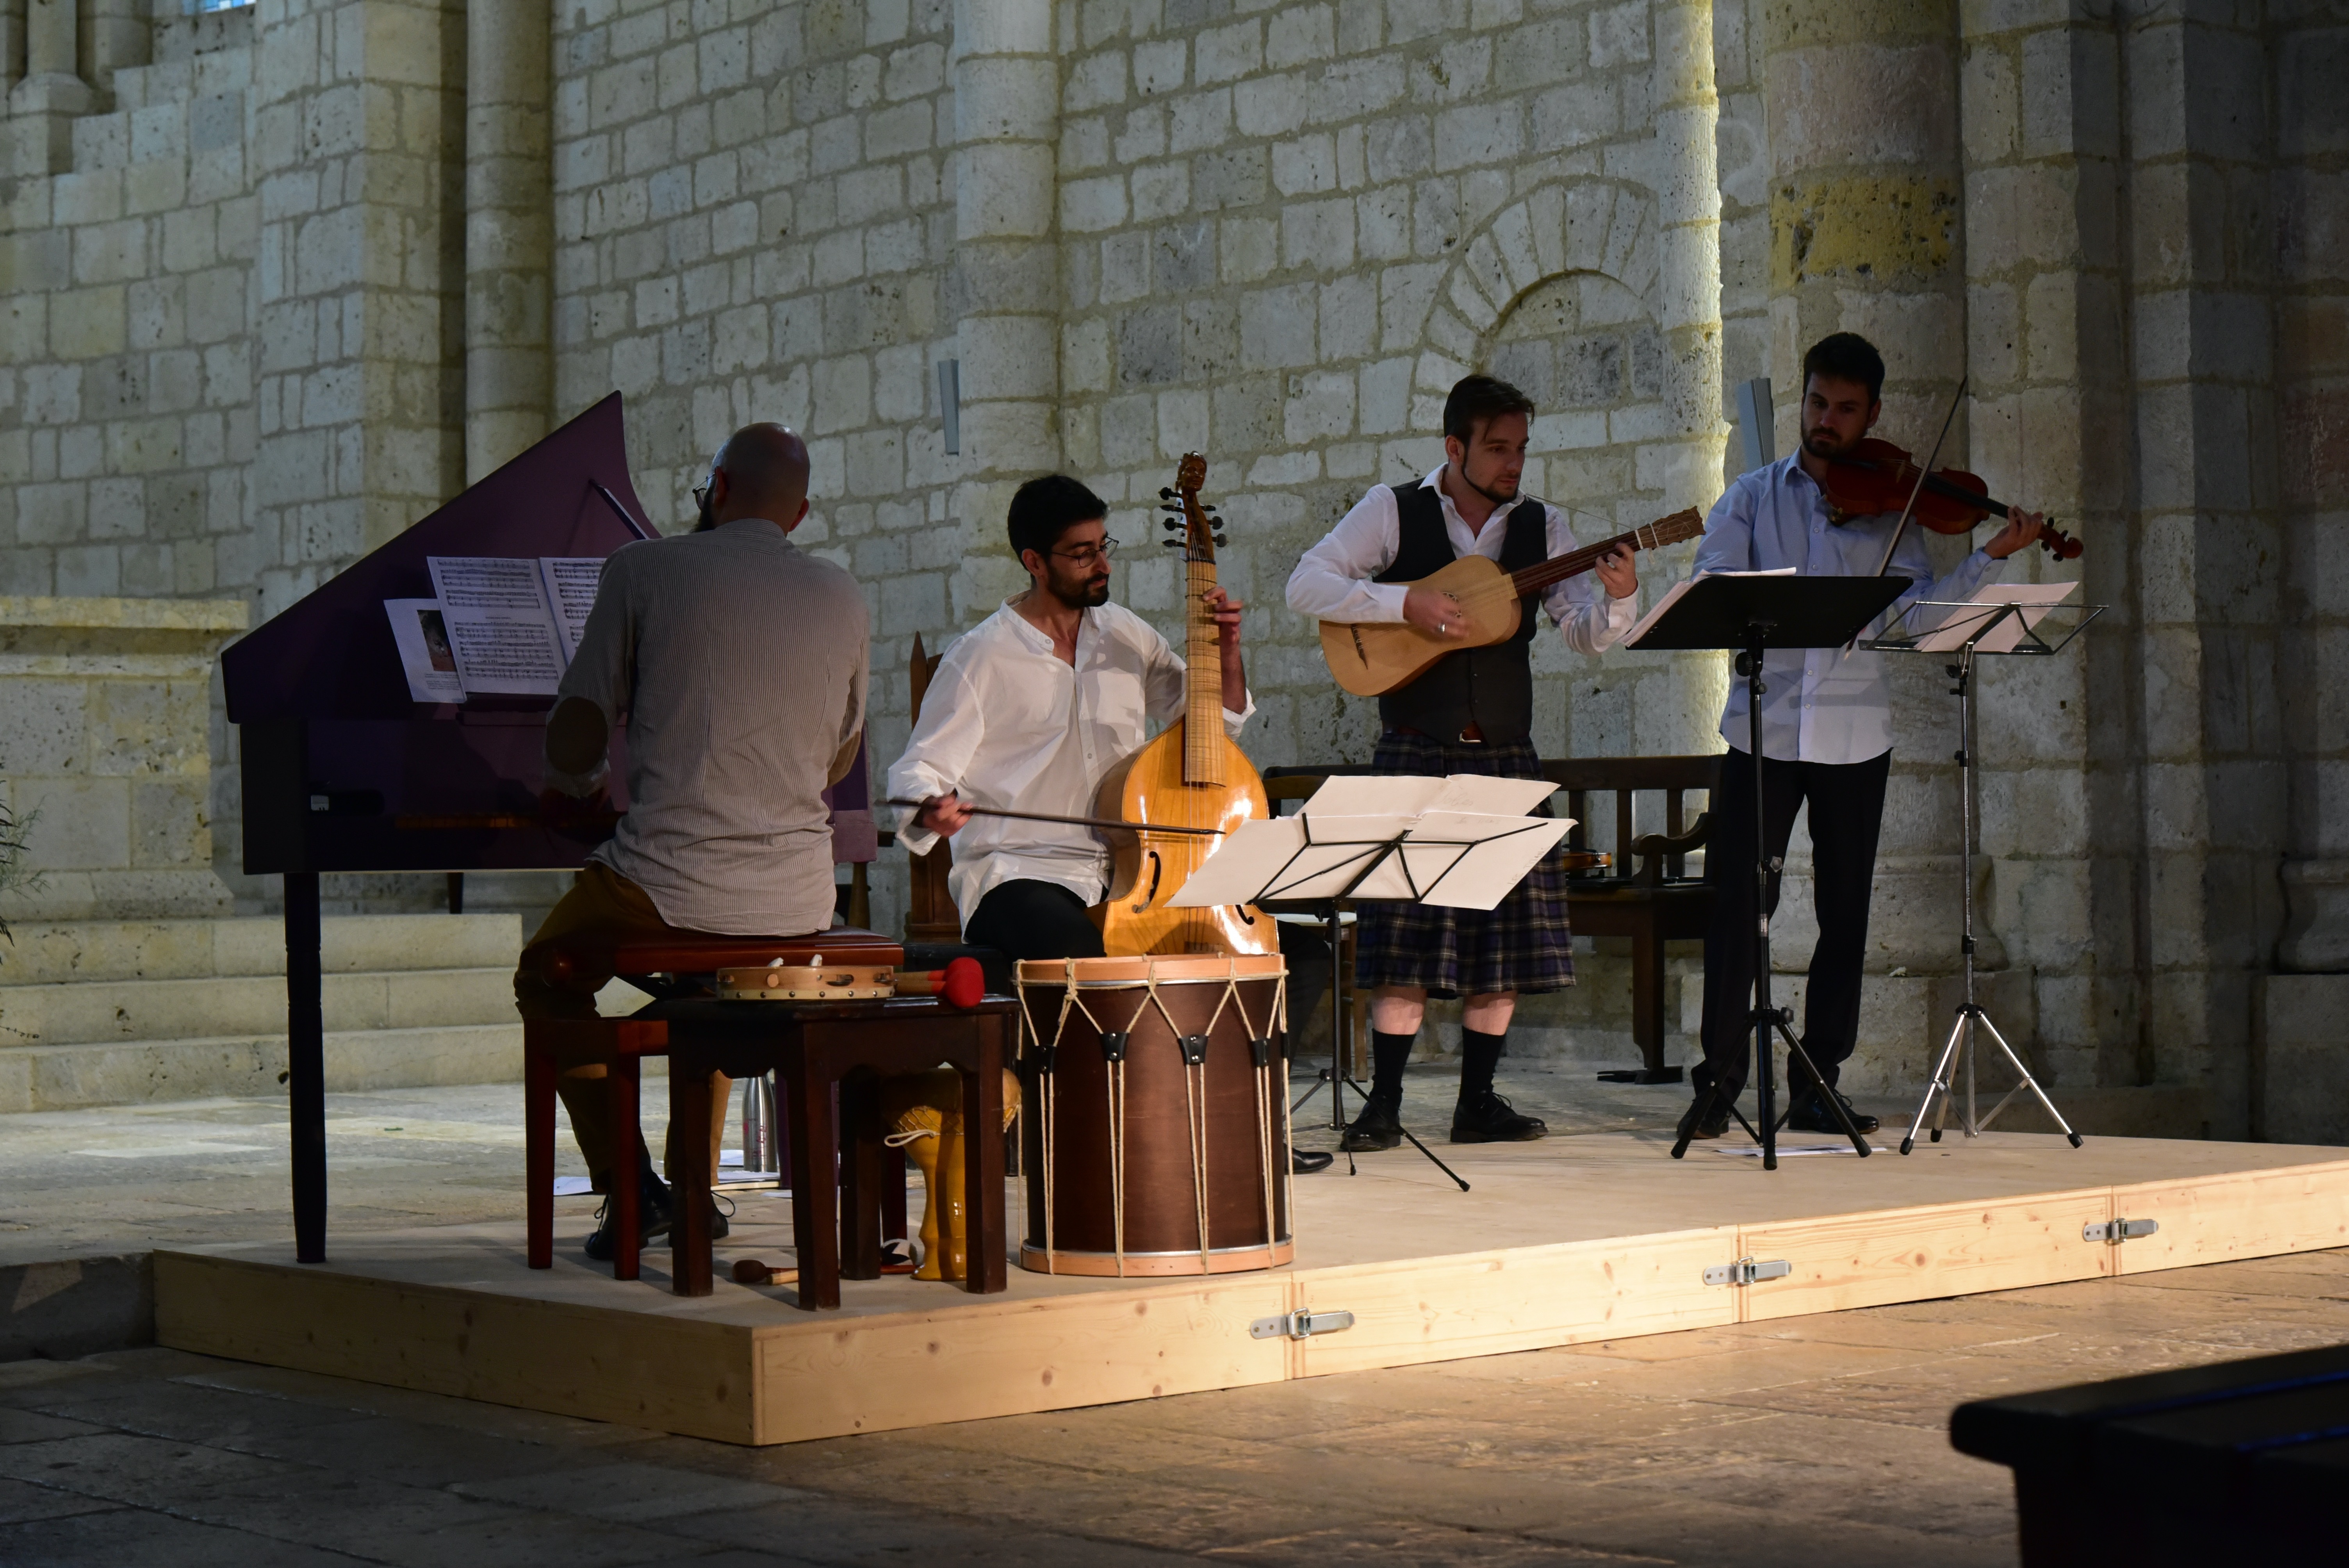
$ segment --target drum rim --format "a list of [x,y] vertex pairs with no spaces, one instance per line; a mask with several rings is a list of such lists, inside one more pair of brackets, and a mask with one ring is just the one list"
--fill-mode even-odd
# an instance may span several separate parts
[[[1030,1239],[1021,1238],[1021,1250],[1041,1255],[1108,1259],[1195,1258],[1202,1254],[1198,1247],[1148,1251],[1127,1249],[1122,1254],[1114,1250],[1079,1249],[1064,1246],[1049,1248]],[[1279,1237],[1270,1243],[1256,1243],[1206,1249],[1206,1255],[1212,1257],[1270,1252],[1283,1246],[1293,1246],[1295,1239],[1293,1233]]]
[[[1155,957],[1138,955],[1072,960],[1022,960],[1015,963],[1015,985],[1066,987],[1071,983],[1071,962],[1080,966],[1072,979],[1078,989],[1123,989],[1188,985],[1276,981],[1288,976],[1284,957],[1277,954],[1220,956],[1190,954]],[[1081,966],[1093,964],[1150,965],[1143,973],[1088,978]],[[1171,973],[1159,966],[1174,965],[1187,967]]]

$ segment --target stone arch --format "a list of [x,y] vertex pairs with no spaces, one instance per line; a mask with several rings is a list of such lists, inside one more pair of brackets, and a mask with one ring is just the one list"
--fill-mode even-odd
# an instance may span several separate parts
[[1463,244],[1437,290],[1423,328],[1423,347],[1414,376],[1414,426],[1432,428],[1440,419],[1442,400],[1454,382],[1484,362],[1490,335],[1521,298],[1540,285],[1572,273],[1598,273],[1652,304],[1658,271],[1655,202],[1651,192],[1621,182],[1590,180],[1547,184],[1500,208]]

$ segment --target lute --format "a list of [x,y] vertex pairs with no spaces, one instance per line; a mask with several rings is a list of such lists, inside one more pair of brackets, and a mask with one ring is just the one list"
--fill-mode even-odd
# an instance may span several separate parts
[[1466,555],[1413,584],[1449,594],[1459,608],[1466,636],[1449,640],[1406,623],[1320,623],[1320,640],[1326,661],[1340,686],[1356,696],[1379,696],[1405,686],[1449,652],[1502,643],[1518,631],[1524,597],[1590,570],[1619,545],[1637,551],[1656,549],[1698,537],[1703,531],[1703,516],[1692,507],[1604,541],[1559,554],[1510,573],[1482,555]]
[[1258,954],[1278,951],[1272,920],[1252,907],[1170,908],[1170,902],[1197,867],[1243,822],[1272,815],[1261,779],[1224,727],[1218,633],[1205,599],[1216,586],[1216,525],[1198,498],[1207,472],[1203,456],[1187,453],[1168,498],[1170,543],[1181,550],[1185,573],[1185,706],[1184,715],[1109,771],[1097,790],[1094,816],[1107,825],[1097,830],[1113,851],[1113,867],[1107,896],[1093,911],[1108,956],[1191,953]]

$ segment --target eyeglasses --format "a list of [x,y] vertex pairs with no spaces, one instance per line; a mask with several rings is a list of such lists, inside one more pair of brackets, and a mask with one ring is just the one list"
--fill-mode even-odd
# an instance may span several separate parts
[[706,504],[706,498],[712,487],[712,480],[705,480],[702,484],[692,488],[689,492],[695,502],[698,511]]
[[1121,542],[1114,538],[1105,537],[1097,547],[1089,545],[1068,551],[1057,550],[1048,552],[1054,556],[1069,560],[1081,567],[1089,567],[1096,563],[1109,560],[1119,547]]

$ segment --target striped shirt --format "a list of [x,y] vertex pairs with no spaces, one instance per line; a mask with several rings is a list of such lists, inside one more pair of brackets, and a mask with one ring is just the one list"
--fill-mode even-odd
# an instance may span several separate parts
[[592,857],[644,890],[668,924],[719,934],[799,934],[830,926],[834,906],[832,838],[823,790],[864,727],[867,672],[867,611],[857,583],[843,569],[799,551],[774,522],[743,518],[713,531],[627,544],[611,556],[560,696],[593,701],[611,724],[627,724],[627,808],[615,836]]

